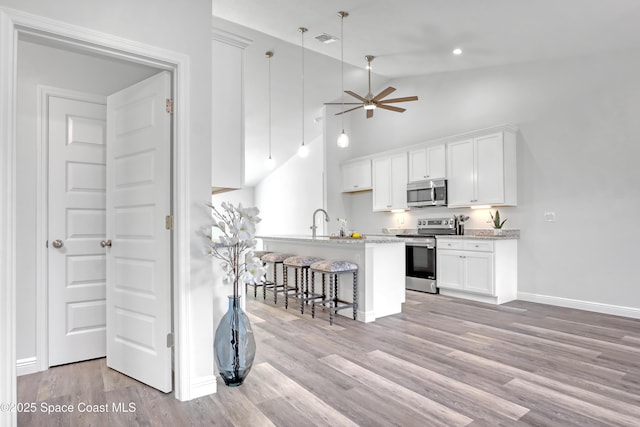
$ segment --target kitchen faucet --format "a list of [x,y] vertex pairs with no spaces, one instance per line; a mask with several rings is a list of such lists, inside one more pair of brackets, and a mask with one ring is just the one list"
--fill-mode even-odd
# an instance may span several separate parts
[[312,230],[312,238],[316,240],[316,228],[317,230],[316,221],[316,214],[319,212],[323,212],[325,217],[325,221],[327,222],[331,221],[328,214],[324,209],[320,208],[314,211],[312,221],[312,226],[310,227]]

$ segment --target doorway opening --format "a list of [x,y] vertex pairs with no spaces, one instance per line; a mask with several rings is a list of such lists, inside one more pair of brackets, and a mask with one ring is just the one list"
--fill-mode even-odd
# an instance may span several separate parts
[[[17,359],[35,349],[24,348],[25,341],[33,343],[33,333],[27,326],[36,317],[36,371],[52,366],[107,356],[109,366],[166,392],[171,390],[171,350],[166,347],[166,336],[171,334],[171,230],[164,230],[157,217],[171,216],[171,117],[163,108],[166,100],[171,98],[171,78],[168,72],[151,67],[66,49],[30,36],[18,39],[17,114],[26,118],[17,125],[17,185],[23,212],[36,212],[36,235],[33,239],[29,215],[17,217],[18,259],[31,267],[17,270],[17,297],[24,309],[17,312],[17,322],[22,340],[17,342]],[[30,94],[38,88],[39,145],[33,148],[28,119],[37,98]],[[37,199],[28,186],[29,176],[38,176]],[[162,80],[157,94],[148,90],[149,81]],[[38,272],[35,283],[35,303],[29,297],[34,272]],[[28,153],[38,152],[39,165]],[[42,87],[45,82],[65,89]],[[30,368],[28,364],[18,362],[23,371]],[[30,255],[37,253],[35,269]]]
[[[188,284],[189,248],[189,206],[186,200],[189,194],[188,170],[189,162],[188,156],[189,150],[187,115],[180,112],[187,111],[189,79],[189,59],[186,55],[73,26],[49,20],[42,20],[37,16],[9,10],[0,9],[0,118],[0,131],[2,135],[3,145],[0,149],[0,220],[0,263],[2,278],[5,285],[1,291],[2,319],[0,333],[6,345],[0,351],[0,373],[3,379],[0,395],[6,401],[13,401],[16,393],[16,353],[18,329],[15,314],[23,308],[16,305],[16,291],[22,285],[15,280],[16,272],[23,267],[15,254],[18,244],[15,231],[17,217],[28,212],[22,212],[17,203],[15,174],[19,166],[16,160],[17,145],[15,139],[17,124],[25,118],[17,115],[16,108],[18,96],[16,91],[18,46],[18,38],[37,37],[69,50],[82,51],[90,55],[107,57],[130,63],[147,65],[170,73],[176,111],[173,118],[175,124],[171,132],[173,141],[171,170],[173,199],[170,203],[174,218],[172,274],[174,300],[172,310],[173,330],[181,332],[189,331],[189,316],[185,290]],[[188,333],[179,333],[174,346],[175,397],[182,400],[190,399],[189,376],[182,376],[181,372],[189,372],[189,358],[180,353],[189,347]],[[0,418],[9,422],[16,419],[9,414]]]

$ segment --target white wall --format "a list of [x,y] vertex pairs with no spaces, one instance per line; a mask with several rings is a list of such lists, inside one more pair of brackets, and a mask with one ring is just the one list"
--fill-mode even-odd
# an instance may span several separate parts
[[188,89],[189,102],[184,113],[187,118],[185,133],[190,143],[186,168],[188,172],[189,194],[183,195],[189,206],[189,243],[191,254],[186,263],[189,269],[187,278],[191,328],[188,332],[188,339],[192,346],[188,349],[191,359],[191,369],[185,383],[189,389],[183,391],[182,398],[189,398],[210,389],[213,372],[213,325],[226,309],[226,297],[210,285],[211,272],[209,259],[198,250],[203,245],[199,230],[209,219],[205,210],[201,208],[202,202],[210,198],[211,156],[211,11],[212,5],[210,0],[193,0],[186,2],[178,2],[167,0],[142,0],[134,2],[123,0],[112,0],[108,2],[90,2],[79,0],[61,0],[54,2],[46,0],[0,0],[0,7],[7,7],[108,34],[175,52],[189,58],[188,76],[190,83]]
[[[307,144],[309,148],[309,155],[306,159],[295,155],[279,168],[276,169],[255,187],[255,204],[261,211],[262,220],[257,227],[257,234],[278,235],[311,235],[310,227],[315,209],[324,207],[323,196],[323,171],[324,155],[321,137]],[[317,215],[318,235],[325,234],[324,221],[320,221],[322,215]]]
[[36,156],[38,141],[37,129],[38,84],[106,96],[158,72],[148,67],[74,53],[33,43],[20,41],[18,47],[17,115],[18,119],[16,156],[17,160],[16,179],[19,190],[16,195],[18,215],[16,219],[17,267],[16,274],[17,286],[16,351],[18,360],[36,356],[36,319],[39,314],[36,309],[36,252],[44,242],[36,242],[36,172],[39,167]]
[[[640,156],[640,79],[640,52],[635,51],[467,71],[394,81],[398,96],[419,95],[420,101],[406,104],[407,110],[404,114],[377,111],[374,119],[366,120],[359,114],[351,116],[353,157],[360,156],[504,123],[518,125],[518,207],[500,209],[503,218],[509,218],[504,228],[518,228],[522,231],[519,243],[519,290],[526,297],[555,303],[570,304],[583,302],[582,307],[599,309],[631,307],[631,315],[640,316],[640,288],[635,285],[636,240],[640,237],[640,228],[634,225],[633,215],[640,211],[640,175],[637,171],[637,160]],[[349,217],[357,221],[363,232],[379,232],[382,227],[396,226],[403,214],[371,213],[371,192],[342,196]],[[448,215],[472,211],[465,209],[423,209],[404,214],[405,220],[414,228],[416,217]],[[486,228],[485,220],[487,212],[474,212],[469,228]],[[543,222],[543,214],[546,210],[556,212],[557,223]],[[340,191],[334,184],[328,188],[329,193]]]

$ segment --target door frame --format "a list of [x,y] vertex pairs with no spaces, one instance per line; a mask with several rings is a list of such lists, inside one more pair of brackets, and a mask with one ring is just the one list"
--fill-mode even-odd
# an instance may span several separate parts
[[[106,109],[107,96],[99,95],[42,85],[37,85],[38,96],[37,116],[38,137],[36,158],[37,164],[36,189],[37,193],[36,210],[36,242],[45,242],[49,236],[48,223],[49,202],[48,193],[49,178],[48,147],[49,114],[48,101],[49,97],[57,97],[87,102],[104,104]],[[25,373],[31,373],[45,370],[49,368],[49,321],[48,317],[49,311],[49,282],[48,265],[49,253],[45,245],[39,244],[36,251],[36,363]]]
[[[16,323],[15,319],[16,303],[16,261],[14,256],[16,245],[15,227],[16,221],[16,182],[15,177],[16,163],[15,152],[16,120],[17,40],[20,35],[30,35],[55,41],[64,45],[89,52],[147,65],[172,72],[175,111],[172,134],[173,142],[173,200],[172,204],[174,219],[173,260],[173,306],[174,342],[174,392],[177,399],[188,400],[191,394],[189,349],[190,345],[189,303],[188,295],[190,249],[189,243],[190,221],[190,208],[189,157],[190,147],[189,116],[190,94],[190,60],[188,55],[141,43],[123,38],[8,8],[0,7],[0,345],[0,402],[16,402]],[[16,425],[16,412],[0,411],[0,425]]]

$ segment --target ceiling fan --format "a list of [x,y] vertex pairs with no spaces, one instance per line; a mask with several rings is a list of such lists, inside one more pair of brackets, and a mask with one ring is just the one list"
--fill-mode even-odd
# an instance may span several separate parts
[[[397,89],[392,87],[388,87],[376,95],[374,96],[371,91],[371,62],[375,57],[371,55],[366,55],[365,58],[367,62],[368,76],[368,93],[363,97],[349,90],[344,92],[361,101],[358,106],[335,114],[338,115],[362,108],[366,111],[366,117],[369,118],[373,117],[374,110],[378,108],[403,113],[406,109],[386,104],[414,101],[418,100],[418,96],[413,96],[389,99],[383,99]],[[343,105],[345,104],[354,105],[357,103],[330,103],[333,105]]]

